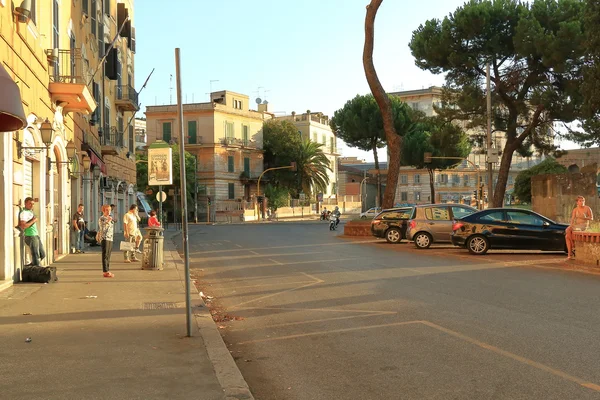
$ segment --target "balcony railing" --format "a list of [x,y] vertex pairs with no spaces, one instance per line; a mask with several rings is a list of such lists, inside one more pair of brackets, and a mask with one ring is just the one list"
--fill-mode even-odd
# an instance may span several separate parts
[[100,141],[102,149],[102,155],[118,155],[120,151],[124,146],[123,136],[123,132],[119,131],[116,127],[105,126]]
[[96,104],[87,84],[86,80],[92,77],[86,77],[84,73],[84,64],[82,58],[80,49],[65,50],[59,49],[47,49],[46,54],[50,66],[49,89],[53,103],[62,104],[64,112],[75,111],[91,114],[96,108]]
[[115,102],[116,106],[126,111],[139,111],[139,96],[137,92],[134,88],[129,85],[117,85],[116,90],[116,95]]
[[221,138],[220,140],[221,144],[228,146],[253,147],[252,148],[256,147],[254,143],[254,141],[243,139],[237,138],[227,137],[225,138]]

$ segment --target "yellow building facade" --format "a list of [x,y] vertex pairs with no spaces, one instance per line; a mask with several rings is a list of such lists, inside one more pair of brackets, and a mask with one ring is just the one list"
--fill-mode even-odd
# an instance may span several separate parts
[[[211,101],[206,103],[183,104],[185,150],[197,157],[197,177],[199,202],[209,197],[215,200],[244,200],[249,201],[256,192],[257,179],[263,171],[263,121],[273,118],[271,113],[249,110],[249,96],[229,91],[211,92]],[[179,143],[179,134],[180,130],[176,105],[146,106],[146,137],[148,146],[159,139],[169,143]]]
[[[4,178],[3,189],[0,193],[0,201],[5,211],[0,214],[0,244],[5,250],[0,257],[0,290],[17,279],[22,260],[20,232],[15,229],[25,197],[32,197],[35,201],[34,211],[38,218],[37,228],[48,257],[42,262],[47,265],[68,253],[71,246],[71,217],[80,202],[86,205],[86,219],[92,229],[99,215],[97,205],[107,199],[102,197],[102,187],[108,187],[106,177],[122,183],[115,188],[115,200],[122,186],[129,188],[135,184],[135,170],[133,158],[126,158],[127,147],[117,145],[111,156],[103,151],[102,138],[93,117],[103,112],[102,102],[116,112],[107,115],[106,122],[117,126],[118,115],[130,115],[134,106],[118,99],[123,96],[116,79],[107,79],[104,65],[98,67],[101,56],[98,50],[114,39],[118,31],[117,24],[126,9],[130,17],[124,31],[115,41],[117,50],[111,54],[110,61],[121,58],[122,64],[127,66],[128,82],[133,84],[133,55],[130,44],[134,43],[134,31],[132,27],[133,1],[99,0],[84,0],[72,3],[56,0],[9,1],[0,0],[0,63],[17,85],[27,122],[25,127],[19,131],[0,134],[0,171]],[[118,69],[113,62],[110,72]]]

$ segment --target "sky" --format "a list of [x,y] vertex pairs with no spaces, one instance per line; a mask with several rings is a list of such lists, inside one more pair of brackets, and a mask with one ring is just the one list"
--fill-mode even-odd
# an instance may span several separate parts
[[[168,2],[153,0],[137,0],[135,4],[134,25],[136,29],[135,86],[138,91],[154,67],[154,73],[140,95],[142,110],[151,105],[172,104],[176,102],[175,48],[180,48],[182,95],[183,103],[208,102],[210,91],[228,90],[250,96],[250,107],[256,109],[255,99],[268,100],[270,111],[278,115],[319,111],[329,116],[358,94],[370,93],[363,69],[364,21],[368,0],[264,0],[260,2],[245,0],[183,0]],[[408,45],[413,31],[430,19],[442,19],[464,4],[465,0],[430,0],[410,1],[386,0],[380,5],[375,24],[374,64],[383,87],[387,92],[420,89],[443,84],[444,78],[419,69],[415,64]],[[338,147],[343,156],[354,156],[371,161],[374,154],[349,147],[339,140]],[[380,150],[380,159],[385,161],[385,150]]]

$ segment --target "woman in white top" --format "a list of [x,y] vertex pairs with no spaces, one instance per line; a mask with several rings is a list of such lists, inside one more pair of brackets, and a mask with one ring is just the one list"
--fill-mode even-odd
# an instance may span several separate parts
[[567,259],[570,259],[574,257],[574,250],[573,231],[585,231],[589,226],[589,222],[593,220],[593,214],[591,208],[585,205],[585,198],[582,196],[577,196],[577,206],[573,209],[570,222],[570,226],[565,230],[565,237],[568,255]]

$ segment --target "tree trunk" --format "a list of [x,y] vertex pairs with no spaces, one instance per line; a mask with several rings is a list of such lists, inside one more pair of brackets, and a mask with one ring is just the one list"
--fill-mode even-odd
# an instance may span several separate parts
[[502,207],[504,202],[504,197],[506,189],[507,182],[513,154],[516,149],[512,146],[506,145],[503,150],[500,167],[498,173],[498,179],[494,189],[494,193],[493,199],[488,198],[488,208],[498,207]]
[[377,147],[375,144],[373,148],[375,166],[377,177],[376,175],[377,194],[375,207],[380,207],[381,203],[381,177],[379,163],[377,151]]
[[430,186],[431,195],[430,202],[431,204],[435,204],[436,203],[435,198],[435,190],[434,177],[434,173],[433,169],[427,168],[429,174]]
[[377,11],[383,0],[371,0],[371,2],[367,7],[367,11],[365,21],[365,42],[363,52],[363,64],[367,81],[382,114],[384,128],[389,155],[387,181],[383,202],[381,208],[389,208],[393,207],[399,174],[402,139],[396,132],[394,127],[391,103],[378,78],[373,61],[374,33],[374,24]]

